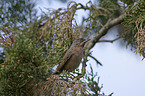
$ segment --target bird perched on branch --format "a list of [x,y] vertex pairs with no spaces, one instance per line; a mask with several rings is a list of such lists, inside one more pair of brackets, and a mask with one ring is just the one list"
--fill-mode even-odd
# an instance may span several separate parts
[[80,38],[76,40],[75,40],[72,44],[68,51],[67,51],[62,59],[62,61],[58,66],[56,70],[57,71],[52,74],[59,74],[64,70],[70,72],[76,69],[79,65],[82,59],[83,55],[83,50],[84,52],[83,48],[86,43],[88,40],[82,39],[84,38]]

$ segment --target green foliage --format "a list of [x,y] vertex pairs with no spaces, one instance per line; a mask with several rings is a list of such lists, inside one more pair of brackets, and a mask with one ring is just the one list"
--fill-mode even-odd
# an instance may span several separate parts
[[[88,91],[90,96],[106,96],[104,92],[102,92],[103,85],[102,84],[100,88],[99,81],[100,77],[97,76],[97,72],[94,74],[92,66],[90,64],[91,73],[90,71],[87,75],[86,73],[85,79],[88,81],[86,82],[85,83],[89,90]],[[107,96],[112,96],[113,93],[112,93],[109,95]]]
[[1,73],[0,77],[0,84],[2,89],[0,92],[2,94],[4,94],[8,96],[17,95],[21,96],[25,94],[25,95],[31,92],[27,92],[30,91],[37,82],[42,79],[46,79],[44,77],[48,71],[46,63],[47,61],[47,59],[43,57],[43,53],[39,46],[37,46],[37,42],[32,40],[28,38],[25,35],[21,34],[17,34],[19,35],[15,37],[15,42],[10,46],[8,43],[5,47],[6,54],[5,65],[2,65],[0,72]]
[[[131,7],[127,10],[127,14],[125,18],[125,22],[124,20],[123,24],[125,28],[124,33],[123,31],[121,35],[124,39],[124,40],[128,42],[128,46],[130,44],[131,46],[137,48],[137,47],[140,49],[136,49],[140,52],[143,47],[144,46],[140,44],[145,44],[143,43],[144,41],[144,32],[143,30],[144,30],[145,14],[145,9],[144,11],[145,7],[144,6],[145,2],[144,0],[140,0],[142,1],[137,4]],[[140,29],[144,29],[142,30]],[[141,35],[140,33],[141,31]]]
[[[1,89],[0,93],[3,95],[32,95],[36,92],[33,92],[37,90],[38,94],[42,93],[38,90],[40,88],[40,89],[45,87],[49,88],[50,86],[45,84],[50,82],[44,79],[48,79],[50,75],[49,73],[53,67],[61,62],[61,59],[65,52],[66,52],[73,41],[73,40],[77,38],[82,34],[80,30],[75,21],[74,16],[77,9],[78,11],[80,4],[73,2],[69,4],[68,5],[67,9],[63,9],[61,8],[55,11],[53,10],[47,10],[50,12],[46,15],[42,16],[39,20],[35,18],[35,22],[31,24],[27,24],[23,26],[19,26],[18,28],[8,27],[3,26],[1,29],[3,31],[3,35],[1,34],[0,38],[2,38],[1,43],[4,48],[5,53],[6,57],[4,63],[2,63],[0,72],[1,74],[0,79]],[[94,18],[98,18],[99,14],[95,15],[96,10],[99,10],[92,6],[90,7],[92,8],[86,7],[88,9],[92,9],[94,13],[90,13],[90,16],[86,19],[84,20],[91,22]],[[92,27],[95,22],[85,28],[85,32],[90,31],[92,30],[91,25]],[[71,85],[73,83],[67,82],[60,86],[65,86],[69,84]],[[38,89],[34,86],[41,84],[46,86],[39,87]],[[71,90],[76,90],[75,85],[76,84],[74,84]],[[42,90],[45,92],[41,94],[44,94],[49,90]],[[86,6],[81,6],[82,9]],[[102,15],[101,11],[98,12]],[[61,82],[63,81],[58,81]],[[66,88],[68,87],[63,87]]]
[[[68,8],[68,10],[64,10],[64,12],[62,8],[63,13],[59,15],[59,11],[56,11],[49,14],[48,13],[49,17],[45,16],[31,24],[27,24],[27,25],[16,28],[6,27],[0,28],[3,32],[0,37],[1,38],[1,43],[4,48],[4,49],[6,56],[4,63],[2,63],[0,71],[0,85],[1,91],[0,89],[0,94],[3,95],[7,96],[18,95],[18,96],[23,95],[33,95],[35,90],[33,90],[33,88],[37,83],[46,79],[46,77],[49,77],[49,70],[55,65],[59,63],[64,53],[69,47],[71,43],[74,38],[72,35],[77,36],[78,33],[72,33],[72,25],[73,15],[75,14],[70,13],[75,11],[71,10],[73,11],[67,11],[71,9]],[[73,14],[69,16],[67,14]],[[43,23],[41,23],[45,21],[47,22]],[[55,14],[56,16],[53,15]],[[61,30],[59,29],[62,28]]]
[[18,25],[29,23],[33,21],[36,17],[36,9],[34,9],[35,5],[34,1],[33,3],[32,0],[1,0],[0,3],[1,4],[0,7],[0,19],[1,23],[0,21],[1,26],[5,25],[6,27],[11,26],[18,26],[15,24],[20,24]]
[[137,1],[139,0],[119,0],[122,2],[128,5],[128,6],[131,5],[132,5]]
[[[118,4],[117,0],[102,0],[99,5],[105,9],[106,9],[111,13],[111,17],[114,17],[112,18],[117,17],[121,15],[121,10],[122,12],[121,6]],[[104,18],[102,21],[104,22]]]
[[36,90],[36,93],[34,93],[34,96],[37,96],[41,94],[41,95],[45,95],[45,94],[49,96],[64,96],[68,95],[73,96],[83,95],[87,95],[86,89],[82,82],[79,80],[72,79],[70,75],[66,75],[66,74],[60,77],[59,75],[52,75],[50,78],[49,76],[45,82],[44,81],[40,81],[37,85],[37,86],[34,87],[34,90]]
[[0,51],[0,64],[4,62],[5,54],[4,52]]
[[[35,7],[35,3],[30,0],[0,0],[0,15],[1,13],[0,18],[0,33],[1,35],[3,34],[5,38],[5,39],[0,36],[0,43],[4,43],[5,41],[5,43],[11,41],[13,42],[14,34],[17,33],[13,30],[17,30],[21,27],[19,26],[24,26],[24,25],[35,21],[33,20],[36,19],[36,13],[37,13],[35,8],[33,7]],[[1,59],[1,63],[2,63],[5,57],[5,55],[4,57],[5,51],[3,52],[4,51],[0,52]],[[4,31],[4,35],[3,33]]]
[[[79,74],[77,76],[73,75],[59,77],[51,76],[52,70],[53,67],[61,62],[61,59],[66,51],[68,50],[74,39],[81,37],[89,38],[93,35],[91,31],[96,31],[93,33],[97,33],[99,29],[103,28],[108,19],[113,19],[119,16],[123,10],[121,6],[117,2],[117,0],[104,0],[99,4],[104,8],[97,7],[92,4],[92,2],[88,2],[85,6],[79,3],[73,2],[69,3],[66,9],[60,8],[57,10],[48,10],[48,12],[37,19],[36,15],[36,11],[34,8],[35,4],[29,0],[11,0],[2,0],[0,3],[3,3],[0,7],[2,10],[0,11],[2,15],[1,14],[0,20],[2,21],[0,31],[4,33],[0,35],[0,42],[4,50],[0,55],[0,90],[0,95],[5,96],[31,96],[36,94],[39,95],[54,94],[73,94],[77,92],[81,93],[84,95],[94,95],[97,96],[106,94],[101,93],[102,86],[99,86],[99,76],[96,82],[96,76],[93,72],[92,66],[91,69],[91,73],[86,76],[87,82],[83,82],[79,80],[75,80]],[[134,36],[142,36],[140,35],[136,35],[137,32],[140,32],[141,27],[139,26],[144,24],[144,0],[133,7],[129,7],[126,13],[124,24],[126,30],[119,35],[127,40],[129,44],[134,44],[135,41]],[[84,17],[81,27],[79,27],[74,17],[78,9],[89,10],[88,17]],[[101,65],[99,61],[92,56],[92,57],[97,63]],[[87,87],[89,86],[88,94],[86,92]],[[83,86],[85,83],[87,86]],[[67,93],[68,89],[70,91]],[[89,92],[94,92],[91,94]],[[110,96],[113,94],[111,92]]]

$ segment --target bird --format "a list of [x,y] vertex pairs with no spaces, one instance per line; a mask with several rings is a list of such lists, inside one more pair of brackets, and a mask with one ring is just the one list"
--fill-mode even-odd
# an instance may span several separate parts
[[63,70],[70,72],[71,72],[77,68],[81,62],[83,56],[84,50],[84,46],[88,40],[82,39],[84,38],[80,38],[75,40],[74,40],[72,44],[68,50],[65,54],[63,58],[62,57],[62,62],[58,65],[56,71],[52,74],[57,75],[58,75],[62,73],[62,71],[65,71]]

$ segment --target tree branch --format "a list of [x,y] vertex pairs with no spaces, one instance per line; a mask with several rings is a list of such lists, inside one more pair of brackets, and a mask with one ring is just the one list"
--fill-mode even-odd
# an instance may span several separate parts
[[97,60],[94,56],[90,55],[87,56],[91,57],[94,61],[95,60],[98,66],[98,64],[101,66],[103,66],[103,64]]
[[104,42],[108,42],[112,43],[117,40],[121,38],[119,37],[113,40],[100,40],[96,43]]
[[125,15],[124,13],[123,15],[122,15],[117,18],[113,19],[114,20],[109,19],[105,25],[98,31],[100,32],[97,32],[95,36],[89,41],[88,40],[88,45],[86,46],[85,55],[87,55],[90,49],[94,47],[94,45],[98,42],[100,38],[106,34],[107,34],[108,30],[116,25],[117,25],[123,22],[124,19],[123,19]]
[[[114,20],[109,19],[105,25],[100,29],[98,33],[96,33],[96,34],[93,38],[88,41],[88,43],[86,43],[85,48],[85,55],[84,59],[82,63],[82,73],[78,76],[75,78],[78,79],[84,76],[86,69],[85,68],[86,66],[87,56],[89,56],[89,50],[94,47],[94,45],[98,42],[100,38],[106,34],[107,34],[108,30],[113,27],[123,22],[125,14],[124,14],[122,15],[117,18],[113,19]],[[112,42],[118,39],[120,38],[115,38],[117,39],[112,40]]]
[[91,7],[96,10],[102,10],[108,14],[110,18],[112,16],[110,12],[106,9],[102,7],[97,7],[93,6],[89,7],[85,6],[80,3],[77,4],[81,6],[76,8],[79,9],[90,10]]

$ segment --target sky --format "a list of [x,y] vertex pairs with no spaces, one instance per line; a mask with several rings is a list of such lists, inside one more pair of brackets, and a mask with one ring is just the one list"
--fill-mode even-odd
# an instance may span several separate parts
[[[104,66],[97,66],[95,61],[89,58],[90,59],[88,63],[87,70],[88,71],[90,71],[89,64],[90,63],[92,64],[92,68],[93,66],[95,72],[98,72],[98,76],[100,76],[100,84],[103,84],[103,88],[102,90],[105,94],[109,94],[113,92],[114,92],[113,96],[145,96],[145,60],[142,61],[142,57],[138,54],[137,54],[133,51],[130,50],[130,48],[122,47],[120,47],[119,42],[120,41],[117,41],[113,43],[97,43],[93,49],[91,49],[92,53],[92,55],[98,59],[103,65]],[[60,2],[54,2],[58,0],[56,0],[52,1],[50,5],[45,1],[47,0],[43,0],[43,2],[41,2],[41,5],[38,5],[37,8],[41,7],[40,8],[45,11],[45,8],[52,8],[56,9],[62,7],[66,7],[68,5]],[[113,33],[113,35],[108,35],[107,34],[106,39],[114,39],[116,34],[115,33],[116,29],[113,29],[109,31]],[[89,0],[72,0],[75,1],[78,3],[81,3],[85,5]],[[87,14],[83,12],[77,12],[80,14],[75,18],[79,21],[80,21],[82,15]]]

